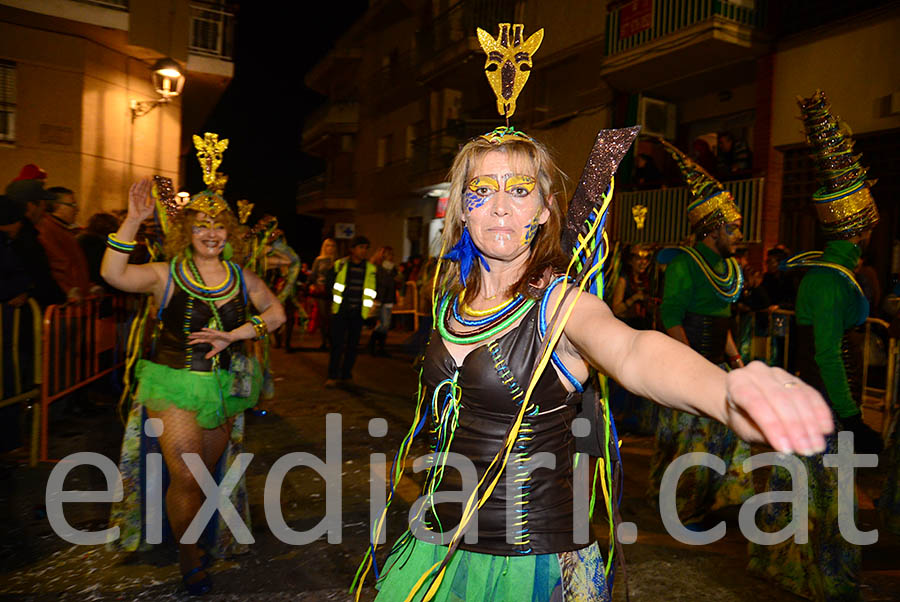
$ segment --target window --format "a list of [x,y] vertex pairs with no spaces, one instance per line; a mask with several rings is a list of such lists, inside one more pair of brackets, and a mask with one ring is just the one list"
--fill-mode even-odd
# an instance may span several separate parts
[[378,138],[377,142],[376,157],[376,168],[383,168],[391,163],[391,154],[392,136],[388,135]]
[[15,63],[0,61],[0,142],[12,142],[15,140],[16,90],[16,68]]

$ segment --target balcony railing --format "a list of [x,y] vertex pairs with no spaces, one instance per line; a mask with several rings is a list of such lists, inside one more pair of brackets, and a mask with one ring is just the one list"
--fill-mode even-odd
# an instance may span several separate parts
[[[421,62],[433,59],[449,47],[469,37],[475,37],[476,27],[486,28],[500,22],[514,22],[516,0],[461,0],[444,12],[436,16],[418,35],[418,55]],[[496,35],[495,31],[489,32]]]
[[[616,193],[613,203],[615,213],[617,238],[626,243],[648,242],[663,243],[676,243],[684,240],[691,234],[685,210],[691,199],[687,189],[682,187],[663,189]],[[764,178],[749,179],[724,182],[723,186],[733,195],[743,218],[742,233],[745,242],[762,242],[762,214],[764,183]],[[632,215],[632,208],[636,205],[643,205],[648,209],[644,228],[638,230]]]
[[414,69],[416,62],[416,51],[406,51],[392,57],[389,64],[376,71],[367,82],[366,89],[370,90],[377,94],[382,94],[402,86],[414,83]]
[[492,130],[497,124],[497,120],[460,120],[451,126],[417,138],[412,142],[413,148],[413,154],[411,158],[410,171],[411,175],[415,177],[438,171],[448,172],[454,158],[461,146],[476,136]]
[[128,11],[129,7],[129,0],[74,0],[80,3],[98,6],[117,10]]
[[189,51],[192,53],[231,61],[233,57],[234,31],[235,17],[233,12],[220,5],[193,1],[190,5],[190,28]]
[[631,50],[642,45],[716,17],[722,18],[738,24],[758,28],[763,26],[765,15],[765,0],[753,0],[742,2],[737,2],[726,0],[647,0],[652,7],[651,12],[643,15],[631,15],[626,23],[623,19],[623,11],[630,7],[620,7],[607,14],[607,56]]
[[296,199],[302,201],[325,196],[329,196],[339,198],[346,198],[353,197],[355,193],[352,182],[348,181],[332,182],[328,182],[325,174],[321,174],[302,181],[298,185]]

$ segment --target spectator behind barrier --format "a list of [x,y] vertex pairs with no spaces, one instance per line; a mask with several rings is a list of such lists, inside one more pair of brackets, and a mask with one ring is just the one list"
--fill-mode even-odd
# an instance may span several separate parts
[[7,186],[7,195],[3,201],[4,205],[11,204],[16,208],[8,207],[7,219],[13,219],[14,215],[20,217],[9,224],[5,231],[8,238],[7,243],[12,254],[24,265],[31,282],[28,292],[43,308],[51,304],[65,302],[65,297],[52,276],[48,259],[44,249],[38,240],[38,232],[34,224],[43,217],[45,209],[45,202],[51,195],[40,180],[15,180]]
[[78,204],[72,191],[62,187],[55,187],[47,190],[55,196],[48,204],[48,213],[36,224],[40,241],[46,251],[54,278],[69,300],[79,301],[89,294],[102,291],[102,287],[92,287],[86,258],[71,229],[78,212]]
[[100,212],[91,216],[85,229],[75,237],[87,261],[90,282],[101,283],[106,291],[111,292],[115,290],[104,282],[100,276],[100,269],[108,235],[118,230],[119,221],[113,214]]

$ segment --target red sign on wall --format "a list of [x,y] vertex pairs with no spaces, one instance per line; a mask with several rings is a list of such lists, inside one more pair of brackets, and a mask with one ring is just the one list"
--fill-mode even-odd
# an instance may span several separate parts
[[620,8],[619,15],[619,38],[624,39],[651,28],[653,21],[653,0],[632,0]]
[[450,197],[444,196],[438,198],[436,205],[435,215],[435,219],[440,218],[444,218],[446,214],[447,205]]

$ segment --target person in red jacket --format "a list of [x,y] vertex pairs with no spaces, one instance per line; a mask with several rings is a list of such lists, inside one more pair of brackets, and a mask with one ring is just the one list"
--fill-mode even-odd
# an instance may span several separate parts
[[55,195],[55,199],[48,201],[49,211],[38,223],[39,240],[46,251],[54,278],[69,300],[79,301],[92,292],[87,261],[72,229],[73,224],[78,214],[78,205],[72,190],[62,187],[54,187],[47,190]]

